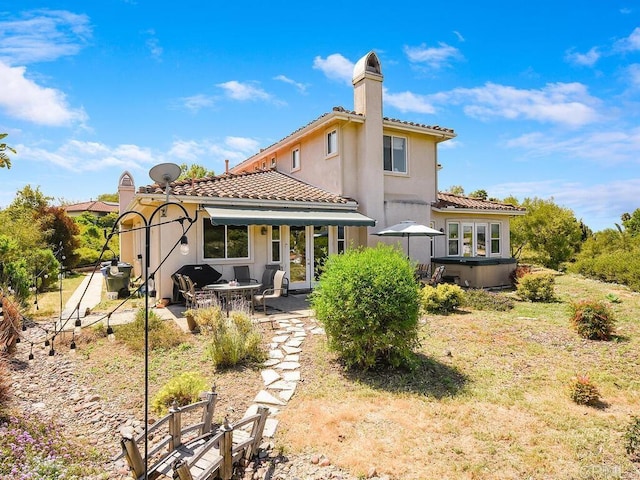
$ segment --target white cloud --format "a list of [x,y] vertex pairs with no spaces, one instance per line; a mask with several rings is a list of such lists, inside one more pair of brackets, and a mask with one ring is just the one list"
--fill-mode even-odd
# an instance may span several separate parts
[[607,183],[587,184],[581,182],[562,180],[553,180],[537,182],[513,182],[494,185],[487,188],[491,196],[502,198],[512,195],[521,200],[536,197],[546,199],[552,198],[556,204],[571,209],[578,219],[583,219],[595,232],[607,228],[615,228],[614,222],[620,223],[620,215],[626,212],[630,213],[637,208],[637,193],[640,189],[640,178],[630,178],[623,180],[615,180]]
[[458,49],[443,42],[439,42],[438,47],[428,47],[424,44],[418,47],[413,47],[405,46],[404,51],[411,63],[423,63],[434,69],[438,69],[449,65],[451,60],[461,59],[462,55]]
[[223,89],[228,97],[235,100],[244,101],[264,100],[268,101],[272,100],[272,96],[262,89],[250,83],[242,83],[234,80],[222,83],[216,85]]
[[460,42],[465,42],[465,39],[460,32],[456,31],[452,31]]
[[640,126],[628,131],[603,131],[597,130],[566,138],[547,133],[531,133],[506,141],[504,145],[509,148],[519,148],[525,150],[528,156],[537,158],[554,155],[561,155],[568,158],[593,160],[601,164],[607,163],[612,164],[624,162],[639,162],[638,153],[640,149]]
[[614,48],[624,51],[635,51],[640,50],[640,27],[636,27],[629,36],[616,42]]
[[183,106],[187,109],[195,113],[199,111],[200,109],[213,106],[215,103],[214,97],[208,95],[202,94],[198,94],[193,96],[180,98],[180,100]]
[[20,157],[21,161],[48,162],[69,171],[78,172],[99,171],[115,166],[125,169],[136,169],[156,162],[158,157],[152,153],[150,149],[139,147],[135,145],[120,145],[113,148],[102,143],[70,140],[55,150],[24,145],[19,145]]
[[426,114],[431,114],[436,112],[434,107],[427,97],[413,93],[408,91],[399,93],[390,93],[385,88],[383,96],[385,104],[391,105],[403,112],[414,112]]
[[89,19],[86,15],[59,10],[35,10],[24,12],[17,18],[11,18],[0,21],[0,60],[12,65],[20,65],[43,61],[51,61],[64,56],[75,55],[85,46],[92,36],[92,30]]
[[551,83],[540,89],[532,89],[528,90],[491,83],[486,83],[483,87],[454,89],[448,92],[442,92],[431,97],[433,102],[464,104],[464,111],[469,116],[482,119],[488,119],[492,117],[501,117],[509,119],[524,119],[561,124],[571,127],[576,127],[595,122],[600,117],[595,107],[600,103],[598,99],[589,95],[586,88],[583,84],[575,83]]
[[225,138],[225,145],[238,151],[243,152],[253,153],[258,151],[260,143],[254,139],[243,137],[238,137],[230,136]]
[[225,159],[229,159],[232,165],[247,158],[248,154],[253,153],[259,149],[259,143],[253,139],[238,137],[226,137],[222,143],[218,143],[210,140],[175,140],[169,150],[168,157],[172,159],[176,163],[195,163],[206,166],[210,168],[214,165],[223,166]]
[[145,44],[149,51],[153,59],[160,61],[162,61],[163,49],[160,45],[159,39],[155,35],[155,30],[149,30],[145,33],[149,35],[149,38],[146,39]]
[[61,126],[85,122],[88,118],[83,109],[73,109],[68,106],[65,94],[57,89],[42,87],[25,77],[26,67],[10,67],[0,61],[0,86],[0,107],[8,116],[37,124],[53,126]]
[[601,55],[596,47],[592,47],[587,53],[581,53],[570,51],[566,52],[565,58],[568,62],[575,65],[592,67],[598,61]]
[[306,93],[307,84],[300,83],[293,80],[289,78],[284,75],[277,75],[279,76],[274,77],[274,79],[292,85],[302,93]]
[[640,64],[630,64],[626,69],[628,76],[629,83],[630,83],[635,87],[640,87]]
[[327,78],[345,83],[350,85],[353,77],[354,63],[350,61],[340,54],[332,54],[323,59],[322,57],[316,56],[313,63],[313,68],[322,71]]

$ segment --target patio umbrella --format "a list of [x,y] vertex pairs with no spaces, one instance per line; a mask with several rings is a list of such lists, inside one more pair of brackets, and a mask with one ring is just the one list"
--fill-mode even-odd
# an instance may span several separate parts
[[382,236],[407,237],[407,255],[409,258],[410,254],[409,245],[410,237],[415,236],[421,236],[432,237],[445,234],[437,230],[410,220],[406,220],[377,232],[373,235]]

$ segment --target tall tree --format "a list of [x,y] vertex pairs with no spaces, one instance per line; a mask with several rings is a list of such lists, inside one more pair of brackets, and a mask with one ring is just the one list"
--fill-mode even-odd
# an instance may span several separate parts
[[479,189],[474,191],[469,194],[469,197],[475,198],[483,200],[487,200],[488,196],[488,195],[487,191],[483,189]]
[[526,257],[547,267],[557,269],[562,263],[571,260],[580,247],[583,234],[581,223],[576,219],[572,210],[559,206],[552,199],[544,200],[536,197],[532,199],[526,198],[520,205],[528,210],[525,215],[514,218],[511,222],[511,240],[512,254],[516,257]]
[[[8,151],[14,154],[17,154],[16,150],[10,146],[3,142],[0,142],[0,168],[6,167],[7,169],[11,168],[11,162],[10,158],[6,152]],[[6,133],[0,133],[0,141],[7,137],[9,135]]]
[[463,187],[459,185],[451,185],[446,191],[451,194],[455,195],[464,196],[465,192]]
[[186,164],[180,164],[181,173],[178,180],[184,180],[188,179],[210,177],[215,176],[214,170],[209,170],[205,167],[201,165],[195,164],[188,165]]
[[111,202],[118,202],[119,200],[119,196],[117,192],[115,193],[106,193],[98,195],[97,199],[98,201]]
[[622,214],[621,217],[622,223],[626,231],[633,237],[640,236],[640,208],[636,208],[631,214],[627,213]]

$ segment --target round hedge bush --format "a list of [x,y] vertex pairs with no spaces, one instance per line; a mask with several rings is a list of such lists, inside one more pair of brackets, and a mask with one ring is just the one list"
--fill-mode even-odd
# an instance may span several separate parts
[[311,304],[319,321],[323,324],[327,335],[329,348],[337,352],[348,367],[367,369],[383,364],[395,367],[402,366],[410,367],[414,359],[413,349],[418,345],[418,321],[419,311],[418,288],[414,276],[414,268],[404,254],[390,246],[381,244],[374,248],[354,249],[339,255],[333,255],[328,258],[318,284],[311,297]]

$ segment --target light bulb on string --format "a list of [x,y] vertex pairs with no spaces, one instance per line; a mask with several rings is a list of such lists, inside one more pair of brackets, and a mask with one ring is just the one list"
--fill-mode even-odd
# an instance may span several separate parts
[[50,349],[48,355],[50,356],[54,356],[55,352],[54,348],[53,339],[52,340],[50,345]]
[[190,250],[189,247],[188,240],[185,234],[181,237],[180,244],[180,253],[183,255],[188,255]]
[[111,261],[109,270],[110,270],[111,275],[115,276],[116,275],[119,273],[118,261],[117,257],[114,257]]
[[70,353],[71,355],[75,355],[76,353],[76,347],[75,338],[73,335],[70,345]]
[[33,348],[33,343],[31,343],[30,354],[29,352],[28,360],[30,360],[30,361],[34,359]]
[[74,335],[77,334],[79,335],[81,333],[82,325],[81,319],[80,316],[80,304],[79,302],[76,308],[77,312],[77,319],[75,320],[74,329]]
[[111,313],[109,313],[107,317],[107,337],[108,341],[113,342],[115,341],[115,336],[113,328],[111,327],[109,323],[111,315]]

